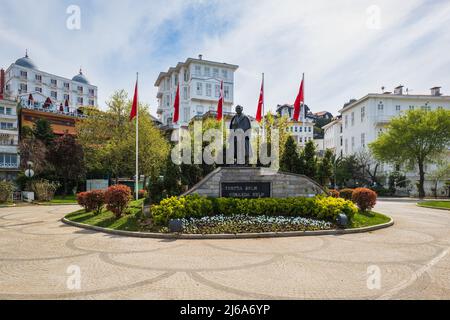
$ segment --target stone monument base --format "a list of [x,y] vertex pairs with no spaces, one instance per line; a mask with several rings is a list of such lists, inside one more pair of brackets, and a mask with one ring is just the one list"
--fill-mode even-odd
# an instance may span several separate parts
[[268,168],[238,167],[222,167],[216,169],[183,195],[197,194],[203,196],[218,198],[223,197],[246,198],[263,198],[312,197],[319,195],[326,194],[325,190],[317,183],[311,179],[303,175],[287,173],[272,170]]

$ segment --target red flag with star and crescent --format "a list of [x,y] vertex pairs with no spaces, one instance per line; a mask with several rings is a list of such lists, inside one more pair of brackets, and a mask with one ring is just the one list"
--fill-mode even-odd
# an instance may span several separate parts
[[293,120],[295,121],[299,121],[299,118],[301,110],[301,105],[304,104],[304,74],[303,76],[300,88],[299,93],[294,104],[294,115]]
[[220,97],[218,102],[217,115],[217,121],[222,121],[223,115],[223,103],[224,99],[223,88],[223,81],[221,82]]

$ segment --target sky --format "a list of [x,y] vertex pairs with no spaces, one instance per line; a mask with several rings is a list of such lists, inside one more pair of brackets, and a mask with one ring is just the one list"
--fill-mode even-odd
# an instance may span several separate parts
[[[235,75],[235,104],[243,104],[245,114],[255,114],[261,82],[261,73],[265,73],[265,107],[274,111],[278,104],[293,103],[298,92],[303,72],[305,73],[306,103],[313,112],[327,110],[335,114],[350,99],[381,91],[381,86],[392,92],[397,85],[404,85],[413,94],[426,94],[432,86],[442,86],[443,94],[450,94],[450,0],[337,0],[333,1],[321,0],[310,1],[296,0],[209,0],[69,0],[0,0],[0,67],[6,68],[27,51],[40,70],[70,78],[77,74],[80,66],[91,83],[98,86],[99,107],[104,109],[107,101],[115,90],[126,89],[131,97],[137,71],[140,75],[140,100],[150,105],[152,114],[156,114],[157,104],[155,82],[159,73],[190,57],[196,58],[200,53],[207,60],[240,65]],[[80,28],[67,28],[67,21],[73,21],[73,12],[66,13],[71,4],[80,7]]]

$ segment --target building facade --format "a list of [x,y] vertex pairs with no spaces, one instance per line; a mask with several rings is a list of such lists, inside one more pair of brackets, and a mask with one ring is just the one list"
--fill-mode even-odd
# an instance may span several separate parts
[[299,147],[304,147],[308,141],[314,141],[314,119],[308,115],[309,114],[309,109],[307,106],[303,107],[300,114],[299,121],[294,121],[293,118],[294,113],[294,109],[293,105],[286,104],[282,105],[277,105],[277,114],[280,116],[287,116],[289,120],[287,130],[293,137],[295,141]]
[[20,158],[18,153],[19,135],[17,109],[17,102],[9,100],[0,99],[0,180],[14,181],[19,171]]
[[164,127],[171,127],[173,123],[174,104],[178,83],[180,86],[180,112],[178,125],[186,127],[194,116],[200,116],[210,111],[216,111],[218,100],[220,96],[220,89],[222,80],[224,87],[224,102],[223,109],[224,113],[231,113],[234,100],[234,72],[238,69],[237,65],[204,60],[201,54],[198,59],[188,58],[185,63],[179,62],[176,67],[171,68],[166,72],[161,72],[154,85],[158,88],[157,99],[158,97],[158,117]]
[[26,53],[25,57],[19,59],[8,68],[5,73],[5,88],[4,92],[5,96],[12,100],[25,97],[26,98],[31,97],[36,102],[43,103],[48,100],[54,108],[62,106],[67,112],[74,111],[81,106],[90,106],[97,107],[97,98],[98,90],[96,86],[91,84],[81,70],[77,75],[70,79],[45,72],[40,70],[31,58]]
[[[369,144],[377,139],[381,134],[387,130],[386,128],[392,118],[399,116],[404,112],[415,109],[432,110],[439,108],[450,109],[450,96],[442,95],[439,87],[432,88],[430,94],[426,95],[414,95],[404,94],[402,85],[395,89],[394,93],[387,92],[380,94],[369,94],[357,100],[352,100],[348,103],[340,110],[341,118],[336,120],[325,127],[325,146],[330,149],[334,149],[335,153],[344,157],[356,154],[363,151],[369,151]],[[416,171],[410,172],[406,172],[406,166],[402,166],[400,170],[405,172],[408,179],[412,182],[413,192],[415,194],[415,183],[418,179]],[[381,168],[381,172],[386,176],[397,168],[382,163]],[[427,174],[432,173],[436,168],[433,164],[428,164],[425,169]],[[426,188],[427,193],[431,195],[431,183],[427,182]]]

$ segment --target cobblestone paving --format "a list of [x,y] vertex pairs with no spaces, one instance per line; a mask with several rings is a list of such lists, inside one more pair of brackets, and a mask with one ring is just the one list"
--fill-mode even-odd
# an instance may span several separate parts
[[[397,223],[394,227],[370,233],[353,235],[244,240],[167,240],[118,237],[79,229],[62,224],[59,218],[78,208],[74,206],[0,208],[0,299],[450,299],[450,212],[420,208],[409,202],[379,202],[376,210],[393,216]],[[70,290],[67,285],[70,266],[78,266],[81,273],[81,288]],[[371,265],[377,267],[380,272],[380,289],[368,289],[368,269]]]

